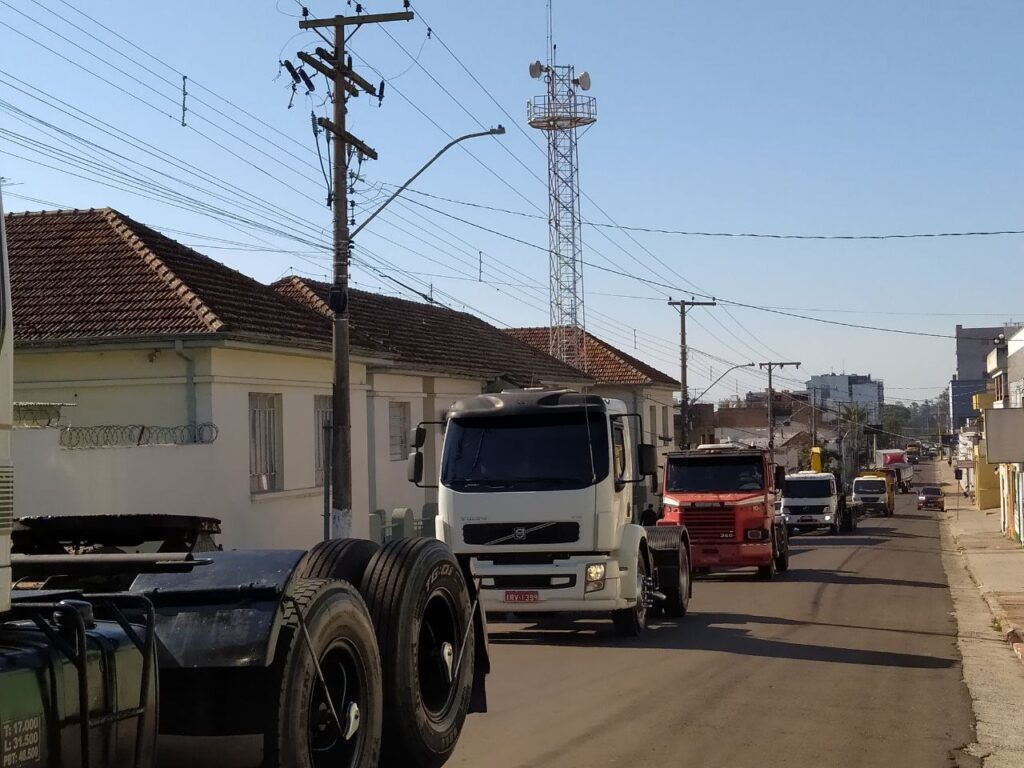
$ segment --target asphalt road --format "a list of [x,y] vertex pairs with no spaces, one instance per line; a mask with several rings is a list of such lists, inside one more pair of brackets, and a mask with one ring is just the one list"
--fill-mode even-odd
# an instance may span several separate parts
[[792,539],[791,571],[772,582],[757,581],[751,571],[740,570],[697,581],[689,616],[679,621],[658,621],[640,640],[624,641],[612,636],[610,621],[553,617],[529,623],[493,623],[490,630],[493,670],[488,682],[490,713],[470,717],[449,768],[599,767],[604,766],[699,768],[866,766],[937,767],[954,765],[952,752],[971,741],[972,715],[958,656],[953,608],[941,561],[939,530],[934,512],[916,512],[916,494],[899,496],[895,518],[863,518],[856,533],[847,535],[805,534]]

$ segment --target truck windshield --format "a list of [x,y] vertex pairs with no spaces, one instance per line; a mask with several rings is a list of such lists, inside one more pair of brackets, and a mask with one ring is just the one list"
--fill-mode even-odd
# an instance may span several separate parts
[[829,498],[832,494],[832,489],[830,481],[826,479],[803,479],[799,480],[791,479],[787,479],[785,485],[784,496],[787,498]]
[[855,480],[854,485],[854,491],[858,493],[877,494],[882,494],[886,492],[886,486],[884,481],[880,480]]
[[582,412],[565,414],[502,418],[474,418],[454,419],[448,424],[441,470],[441,481],[445,486],[464,491],[484,491],[498,489],[528,491],[581,489],[602,481],[609,473],[608,427],[604,413],[589,413],[589,425]]
[[727,456],[717,455],[708,457],[670,458],[667,469],[666,490],[670,492],[731,492],[761,490],[765,487],[763,460],[760,456]]

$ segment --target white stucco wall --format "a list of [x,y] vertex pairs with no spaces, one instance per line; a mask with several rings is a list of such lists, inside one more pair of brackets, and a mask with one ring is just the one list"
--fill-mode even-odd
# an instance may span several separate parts
[[[419,516],[425,503],[436,501],[436,490],[418,488],[407,481],[407,465],[405,459],[392,459],[390,453],[389,403],[406,402],[410,404],[410,428],[422,421],[442,421],[451,404],[462,397],[480,394],[484,385],[481,380],[375,372],[370,377],[371,387],[368,395],[373,421],[372,461],[375,474],[374,492],[371,501],[372,508],[389,512],[396,508],[409,507]],[[424,481],[427,485],[436,483],[443,430],[437,426],[427,426],[428,440],[433,443],[433,450],[424,450]]]
[[[140,424],[166,426],[182,425],[188,422],[185,384],[187,362],[171,348],[110,349],[102,350],[84,349],[71,351],[17,350],[15,357],[14,400],[24,402],[59,402],[75,405],[64,410],[63,424],[78,426]],[[208,379],[211,349],[191,348],[183,352],[196,360],[197,401],[209,400]],[[197,412],[197,421],[209,420],[207,413]]]
[[[19,430],[15,436],[18,479],[17,514],[86,514],[92,512],[200,513],[222,519],[224,532],[220,540],[228,548],[309,547],[323,536],[323,487],[316,484],[314,397],[331,393],[332,368],[329,354],[269,347],[221,346],[183,349],[195,362],[196,420],[216,423],[219,433],[213,445],[61,450],[56,430]],[[172,349],[124,349],[17,353],[15,400],[75,403],[64,411],[62,424],[77,426],[108,424],[182,425],[187,422],[185,361]],[[437,500],[435,490],[417,488],[406,481],[406,460],[391,460],[389,448],[388,402],[410,402],[410,424],[441,419],[453,400],[482,392],[484,381],[411,372],[394,373],[353,361],[351,368],[353,507],[353,536],[368,536],[370,510],[409,507],[420,513],[425,502]],[[264,493],[249,493],[249,395],[252,391],[280,395],[282,490]],[[434,449],[426,451],[425,479],[429,484],[437,478],[442,429],[430,428]]]

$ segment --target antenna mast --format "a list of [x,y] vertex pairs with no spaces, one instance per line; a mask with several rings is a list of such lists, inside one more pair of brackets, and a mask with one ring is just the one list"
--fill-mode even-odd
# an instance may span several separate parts
[[528,119],[530,126],[546,132],[548,147],[549,196],[550,323],[549,352],[555,357],[582,370],[587,368],[586,354],[580,200],[578,170],[577,129],[596,123],[596,98],[579,95],[576,91],[588,91],[592,84],[587,71],[576,77],[573,65],[556,65],[557,46],[554,42],[552,4],[549,0],[547,25],[548,59],[546,65],[537,60],[530,65],[530,75],[535,79],[544,78],[548,89],[546,95],[533,97],[528,106]]

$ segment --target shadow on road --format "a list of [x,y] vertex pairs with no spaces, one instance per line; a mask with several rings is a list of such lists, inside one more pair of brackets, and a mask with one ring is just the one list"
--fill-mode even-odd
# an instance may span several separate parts
[[489,629],[489,641],[496,645],[543,645],[567,647],[630,647],[670,650],[703,650],[757,657],[874,666],[926,669],[942,669],[954,666],[954,659],[922,655],[813,644],[794,643],[780,638],[762,638],[752,634],[752,625],[778,625],[798,627],[812,623],[772,617],[727,613],[692,614],[679,621],[655,622],[640,638],[626,639],[615,637],[609,621],[561,616],[546,617],[521,629],[504,629],[502,624],[492,624]]
[[[845,585],[868,585],[914,587],[944,589],[948,587],[945,583],[860,576],[851,571],[807,568],[795,568],[778,577],[783,582],[840,584]],[[754,571],[727,571],[698,576],[698,581],[711,583],[720,582],[724,583],[741,580],[760,580]],[[814,550],[812,549],[791,549],[791,556]]]

